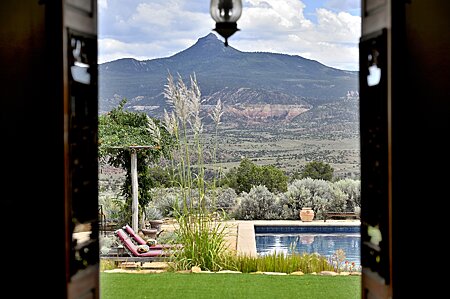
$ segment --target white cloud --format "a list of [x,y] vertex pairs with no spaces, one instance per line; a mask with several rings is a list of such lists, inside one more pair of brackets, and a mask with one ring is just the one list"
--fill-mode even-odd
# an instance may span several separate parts
[[[133,58],[139,60],[145,60],[154,58],[158,58],[170,56],[180,51],[174,49],[184,49],[192,45],[193,41],[190,39],[178,39],[175,41],[166,41],[162,40],[149,43],[126,43],[118,40],[106,38],[107,39],[98,39],[98,46],[103,55],[99,55],[98,63],[102,63],[124,58]],[[150,57],[149,53],[153,54]]]
[[[248,0],[244,2],[243,14],[238,22],[239,27],[244,28],[250,34],[259,33],[263,32],[271,35],[292,30],[303,30],[311,27],[312,23],[304,17],[303,12],[304,5],[301,1],[295,0],[267,0],[263,1],[259,0]],[[248,3],[248,8],[244,5]]]
[[302,56],[306,58],[317,60],[326,65],[343,69],[358,70],[358,45],[360,34],[361,20],[360,16],[354,16],[346,12],[340,12],[336,13],[323,8],[316,9],[317,23],[314,23],[305,17],[303,13],[305,6],[301,1],[293,0],[247,0],[250,6],[238,23],[241,30],[235,40],[231,37],[230,45],[244,51],[263,51],[283,53]]
[[313,53],[309,52],[304,53],[299,55],[309,59],[313,59],[323,63],[329,66],[339,66],[339,68],[349,70],[358,70],[358,55],[359,55],[357,47],[342,46],[342,45],[325,42],[320,42]]
[[180,0],[170,0],[166,1],[158,1],[161,3],[142,3],[137,6],[136,11],[128,21],[128,25],[143,32],[157,35],[159,34],[163,39],[167,33],[169,37],[172,36],[181,37],[186,33],[191,36],[194,34],[198,34],[208,28],[212,28],[214,23],[210,17],[209,12],[205,13],[185,10]]
[[340,12],[337,14],[322,8],[317,10],[318,26],[318,31],[324,39],[326,38],[333,42],[337,42],[358,43],[360,35],[361,29],[361,17],[353,16],[348,13],[344,12]]
[[108,9],[100,8],[99,15],[99,63],[125,57],[129,57],[141,60],[169,56],[181,51],[195,43],[197,39],[208,34],[215,25],[209,14],[209,4],[202,0],[204,6],[199,6],[200,2],[196,3],[186,0],[154,0],[150,1],[138,0],[119,1],[110,0],[107,5]]
[[108,0],[97,0],[97,4],[99,9],[107,9],[108,7]]
[[[304,11],[309,0],[244,0],[242,17],[238,21],[239,31],[229,38],[229,45],[243,51],[259,51],[283,53],[302,56],[316,60],[326,65],[343,69],[358,70],[358,43],[360,35],[361,18],[344,11],[316,8],[314,21],[305,16]],[[199,0],[130,0],[126,1],[112,0],[99,0],[100,13],[99,38],[99,63],[123,57],[132,57],[138,59],[146,59],[170,56],[194,44],[197,39],[211,32],[214,27],[214,23],[209,14],[209,1]],[[342,7],[353,9],[356,4],[354,0],[346,1]],[[339,6],[337,1],[328,1],[335,6]]]

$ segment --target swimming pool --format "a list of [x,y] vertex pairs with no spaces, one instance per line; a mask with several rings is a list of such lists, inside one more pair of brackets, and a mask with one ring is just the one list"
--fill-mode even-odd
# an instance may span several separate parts
[[361,245],[360,226],[315,226],[297,226],[293,227],[285,226],[255,226],[256,250],[258,255],[264,255],[276,252],[282,252],[286,254],[290,254],[294,251],[300,253],[316,253],[330,258],[339,248],[345,251],[346,261],[350,263],[354,262],[356,267],[360,267],[360,249]]

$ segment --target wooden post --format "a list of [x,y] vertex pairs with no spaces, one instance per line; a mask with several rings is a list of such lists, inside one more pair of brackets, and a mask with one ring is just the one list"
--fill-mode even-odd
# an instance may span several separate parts
[[137,164],[137,153],[135,149],[131,149],[131,173],[132,195],[132,227],[135,232],[138,232],[138,185]]

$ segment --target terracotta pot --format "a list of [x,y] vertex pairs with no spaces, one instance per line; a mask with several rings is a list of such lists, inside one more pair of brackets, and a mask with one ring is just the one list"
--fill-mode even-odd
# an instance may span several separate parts
[[147,237],[151,238],[156,239],[157,235],[157,229],[143,229],[141,230],[145,237]]
[[300,212],[300,219],[304,222],[309,222],[313,220],[314,218],[315,213],[314,212],[312,209],[313,208],[304,207]]
[[163,223],[163,220],[149,220],[149,221],[151,228],[156,229],[157,229],[158,233],[161,229],[161,227]]

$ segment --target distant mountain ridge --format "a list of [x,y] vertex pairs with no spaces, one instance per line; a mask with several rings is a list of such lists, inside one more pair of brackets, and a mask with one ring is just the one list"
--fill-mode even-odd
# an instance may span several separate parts
[[142,61],[126,58],[104,63],[99,65],[99,77],[100,113],[106,112],[117,106],[122,98],[128,98],[127,109],[143,111],[158,117],[167,106],[162,93],[169,73],[175,76],[179,74],[187,81],[190,75],[195,73],[204,99],[213,106],[219,98],[224,104],[228,119],[233,121],[233,115],[243,121],[266,121],[283,119],[289,121],[298,115],[320,105],[336,102],[346,96],[347,92],[358,90],[358,72],[335,69],[324,65],[316,61],[293,55],[259,52],[242,52],[230,46],[226,47],[214,34],[211,33],[201,38],[192,46],[170,57]]

